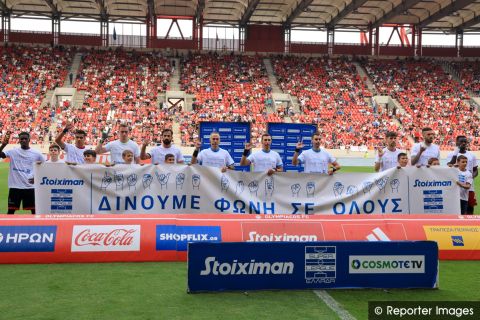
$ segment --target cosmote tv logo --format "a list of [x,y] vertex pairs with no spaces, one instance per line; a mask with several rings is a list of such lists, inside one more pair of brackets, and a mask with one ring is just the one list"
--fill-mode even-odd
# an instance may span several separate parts
[[349,257],[349,274],[385,274],[392,273],[396,274],[401,273],[425,273],[425,256],[421,255],[400,255],[396,256],[390,255],[367,256],[353,255]]

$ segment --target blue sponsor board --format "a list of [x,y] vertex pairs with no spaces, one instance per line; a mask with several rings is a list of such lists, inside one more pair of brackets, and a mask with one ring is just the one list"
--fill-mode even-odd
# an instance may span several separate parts
[[73,189],[52,189],[51,192],[50,204],[51,204],[50,208],[52,213],[70,213],[73,208]]
[[303,172],[303,166],[295,166],[291,165],[294,152],[296,145],[299,141],[303,141],[304,145],[303,151],[311,148],[311,136],[317,131],[317,127],[312,124],[302,124],[280,123],[268,123],[268,132],[272,137],[272,149],[279,153],[282,159],[284,166],[284,171],[289,172],[293,171],[298,172]]
[[455,246],[462,246],[463,248],[464,244],[464,241],[462,236],[451,236],[452,241],[452,245]]
[[436,288],[438,276],[438,244],[432,241],[372,242],[357,241],[359,242],[272,242],[242,243],[214,243],[196,242],[188,244],[188,292],[234,290],[295,289],[341,288]]
[[201,122],[200,127],[201,149],[205,149],[210,147],[210,142],[209,137],[212,132],[218,132],[220,135],[220,147],[228,151],[235,162],[235,167],[237,171],[249,171],[249,166],[240,166],[239,164],[243,153],[244,147],[246,142],[250,142],[251,137],[250,130],[250,124],[242,122]]
[[156,250],[164,250],[187,251],[187,244],[190,242],[221,242],[221,226],[189,226],[167,225],[156,225]]
[[0,252],[53,252],[55,247],[56,235],[57,226],[0,226]]
[[444,208],[443,203],[444,199],[442,196],[443,193],[442,190],[423,190],[424,210],[425,213],[442,213]]

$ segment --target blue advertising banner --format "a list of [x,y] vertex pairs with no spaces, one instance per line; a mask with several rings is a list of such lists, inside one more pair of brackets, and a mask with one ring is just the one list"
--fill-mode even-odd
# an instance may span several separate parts
[[291,165],[294,152],[296,145],[299,141],[303,141],[304,145],[304,150],[311,148],[311,136],[317,131],[317,127],[312,124],[303,124],[281,123],[268,123],[268,132],[272,137],[272,144],[271,149],[279,153],[283,162],[285,171],[292,171],[303,172],[303,166],[295,166]]
[[198,241],[221,242],[222,239],[221,234],[221,226],[188,226],[166,225],[156,225],[156,250],[166,250],[187,251],[187,243],[193,241]]
[[0,252],[53,252],[55,248],[55,242],[56,238],[57,226],[0,226]]
[[251,138],[250,131],[250,124],[246,122],[200,122],[200,130],[201,148],[202,150],[210,147],[210,142],[209,137],[212,132],[218,132],[220,135],[220,147],[228,151],[235,162],[235,167],[237,171],[249,171],[249,166],[239,166],[240,162],[246,142],[249,142]]
[[188,292],[235,290],[292,289],[354,288],[436,288],[438,277],[438,245],[434,241],[370,242],[359,241],[357,242],[287,242],[241,243],[219,243],[193,242],[188,244]]

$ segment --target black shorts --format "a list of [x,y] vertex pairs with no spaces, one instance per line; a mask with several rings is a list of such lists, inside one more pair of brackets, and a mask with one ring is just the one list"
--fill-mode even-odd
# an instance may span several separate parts
[[23,203],[23,210],[35,210],[35,198],[34,189],[23,189],[9,188],[8,205],[8,210],[20,210],[20,204]]

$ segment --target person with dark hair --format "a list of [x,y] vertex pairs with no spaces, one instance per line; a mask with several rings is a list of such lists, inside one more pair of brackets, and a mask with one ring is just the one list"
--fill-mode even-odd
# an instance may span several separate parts
[[175,156],[172,154],[166,154],[164,159],[164,163],[169,164],[174,164],[175,162]]
[[20,148],[16,148],[3,152],[4,149],[8,144],[10,137],[10,132],[7,132],[0,147],[0,158],[10,158],[10,166],[8,180],[9,191],[8,200],[8,214],[14,214],[16,210],[19,210],[22,203],[23,203],[23,210],[30,210],[32,214],[35,214],[35,200],[33,180],[33,165],[37,162],[43,163],[45,160],[42,154],[38,151],[30,148],[30,134],[26,132],[21,132],[18,137],[19,139]]
[[440,159],[440,150],[439,146],[433,143],[435,136],[435,132],[430,128],[427,127],[422,129],[423,142],[417,143],[412,147],[411,154],[411,164],[419,167],[427,165],[430,158],[436,158]]
[[129,164],[129,165],[134,163],[134,155],[132,151],[128,149],[125,149],[122,153],[122,158],[124,162],[124,164]]
[[147,140],[145,140],[142,145],[140,156],[141,160],[151,159],[152,164],[161,164],[165,162],[165,156],[168,154],[172,154],[176,163],[183,164],[184,162],[184,156],[179,148],[172,144],[173,135],[173,131],[170,129],[164,129],[161,134],[162,138],[162,145],[152,148],[149,153],[146,153],[146,148],[150,142]]
[[240,165],[245,166],[254,165],[253,172],[267,172],[269,176],[276,172],[283,172],[283,163],[281,158],[279,154],[275,151],[271,150],[272,138],[270,134],[264,134],[261,136],[262,150],[254,153],[250,154],[251,150],[253,147],[253,143],[246,143],[244,151],[241,160]]
[[388,170],[388,169],[397,167],[398,163],[398,156],[401,152],[401,150],[396,148],[397,140],[397,133],[392,131],[388,131],[385,136],[385,143],[386,147],[382,148],[381,146],[377,148],[378,152],[375,159],[375,163],[374,168],[376,172]]
[[210,135],[210,148],[199,151],[201,146],[200,141],[197,141],[195,150],[192,155],[191,165],[197,163],[201,165],[220,168],[222,172],[226,172],[227,169],[234,170],[234,161],[228,151],[220,148],[220,136],[218,132],[212,132]]
[[468,211],[469,189],[473,183],[473,179],[472,175],[468,169],[467,171],[467,165],[468,161],[467,157],[463,155],[459,155],[457,158],[458,172],[458,181],[455,182],[460,188],[461,214],[464,215],[469,214]]
[[85,151],[84,152],[84,163],[87,164],[95,164],[96,162],[96,157],[97,155],[95,151],[90,149]]
[[397,167],[398,169],[403,168],[408,166],[409,159],[408,158],[407,154],[403,152],[402,152],[398,154],[397,159]]
[[[476,156],[472,152],[468,151],[468,141],[467,137],[463,135],[456,136],[456,146],[455,150],[447,155],[447,165],[450,167],[456,166],[458,156],[462,155],[467,158],[467,170],[472,174],[472,178],[475,179],[478,175],[478,171],[477,160]],[[472,183],[469,191],[468,210],[467,210],[469,214],[473,214],[474,210],[474,206],[477,204],[476,199],[474,187],[474,183]]]
[[430,158],[428,161],[427,167],[436,166],[440,166],[440,162],[438,158],[432,157],[434,158]]
[[78,129],[74,132],[75,136],[75,144],[72,144],[63,142],[63,138],[69,131],[73,129],[73,123],[69,122],[66,125],[64,129],[59,133],[55,139],[55,143],[59,145],[61,149],[65,151],[66,155],[66,162],[71,163],[84,164],[84,158],[83,154],[85,149],[86,132],[82,130]]
[[304,172],[309,173],[332,174],[340,169],[340,165],[337,163],[336,158],[329,153],[325,150],[320,147],[321,143],[321,135],[319,132],[315,132],[312,136],[312,148],[308,150],[302,151],[304,145],[302,141],[298,141],[292,160],[292,165],[297,165],[301,162],[304,166]]
[[60,152],[60,148],[58,144],[51,144],[49,147],[49,160],[45,162],[48,163],[64,163],[66,162],[60,159],[59,158]]
[[106,138],[108,138],[108,133],[102,133],[102,137],[96,147],[94,151],[98,154],[102,154],[108,152],[110,152],[111,163],[116,164],[123,164],[124,162],[122,156],[123,151],[127,149],[131,150],[134,154],[135,163],[139,163],[140,155],[140,149],[138,145],[134,141],[129,138],[130,131],[131,131],[130,127],[126,124],[120,124],[119,126],[118,135],[119,139],[108,143],[104,147],[103,144]]

